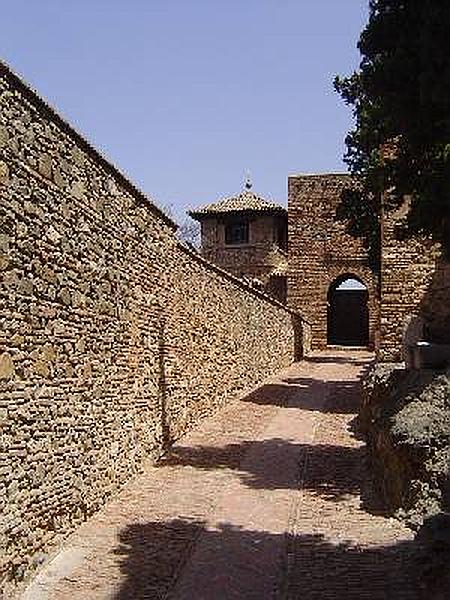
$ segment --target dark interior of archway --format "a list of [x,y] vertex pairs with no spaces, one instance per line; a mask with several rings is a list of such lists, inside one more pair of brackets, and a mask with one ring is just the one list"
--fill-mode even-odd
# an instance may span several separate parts
[[368,297],[367,289],[347,289],[331,288],[328,299],[328,344],[332,345],[355,346],[367,346],[369,342],[369,316],[367,303]]

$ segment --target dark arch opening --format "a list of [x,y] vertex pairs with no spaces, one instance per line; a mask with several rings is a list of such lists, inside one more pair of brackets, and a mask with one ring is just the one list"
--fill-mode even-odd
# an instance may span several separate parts
[[368,293],[366,286],[355,275],[348,274],[339,277],[331,284],[328,292],[327,341],[329,345],[358,346],[367,346],[369,342],[369,326]]

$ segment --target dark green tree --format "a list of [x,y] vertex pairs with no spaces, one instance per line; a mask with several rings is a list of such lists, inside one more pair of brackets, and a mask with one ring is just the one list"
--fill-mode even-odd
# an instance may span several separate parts
[[382,192],[387,190],[386,209],[398,207],[407,196],[411,202],[408,218],[403,231],[403,235],[425,234],[449,247],[450,241],[450,0],[369,0],[369,21],[361,34],[358,46],[362,57],[359,70],[348,77],[335,79],[335,88],[352,108],[356,126],[346,137],[346,161],[352,173],[360,179],[360,190],[348,190],[343,197],[340,212],[341,216],[350,219],[350,230],[365,238],[375,260],[378,252],[380,201]]

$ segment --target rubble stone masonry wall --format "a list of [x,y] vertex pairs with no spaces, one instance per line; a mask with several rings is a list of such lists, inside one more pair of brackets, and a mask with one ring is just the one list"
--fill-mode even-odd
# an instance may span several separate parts
[[21,579],[43,560],[59,539],[94,511],[140,468],[145,458],[159,456],[165,443],[169,443],[226,400],[241,393],[292,360],[300,341],[293,328],[298,318],[277,303],[252,290],[182,246],[175,236],[173,223],[5,67],[0,64],[0,319],[0,579],[7,590],[9,581]]

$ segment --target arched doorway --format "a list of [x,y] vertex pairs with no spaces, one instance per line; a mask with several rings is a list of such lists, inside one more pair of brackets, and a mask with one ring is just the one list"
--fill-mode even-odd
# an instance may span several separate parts
[[366,286],[354,275],[348,274],[339,277],[331,284],[328,293],[328,312],[327,341],[329,345],[360,346],[367,346],[369,342],[369,326],[368,293]]

